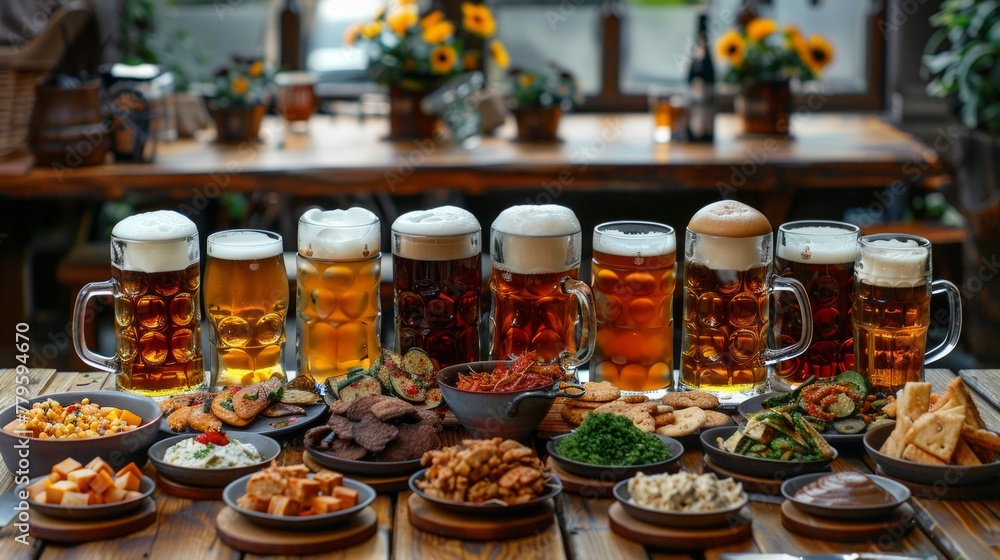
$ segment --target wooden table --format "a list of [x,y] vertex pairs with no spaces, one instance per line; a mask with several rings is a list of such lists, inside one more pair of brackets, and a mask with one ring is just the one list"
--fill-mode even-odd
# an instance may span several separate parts
[[[605,560],[643,558],[666,559],[701,557],[701,553],[681,554],[650,550],[610,532],[606,513],[613,500],[584,498],[565,492],[557,498],[558,523],[536,536],[496,542],[472,542],[441,538],[413,529],[407,519],[407,491],[394,495],[381,495],[373,502],[379,518],[378,534],[362,544],[316,556],[324,558],[381,559],[467,558],[516,558],[520,560],[564,558]],[[156,492],[157,524],[118,540],[100,541],[67,547],[32,540],[31,547],[15,542],[16,530],[12,525],[0,530],[0,557],[8,560],[74,558],[258,558],[232,549],[218,540],[213,518],[223,506],[222,502],[192,501]],[[912,498],[911,503],[916,510],[918,527],[900,542],[883,552],[922,552],[952,559],[993,559],[1000,548],[1000,500],[957,502]],[[704,558],[717,558],[721,552],[782,552],[794,553],[878,551],[876,543],[847,544],[800,537],[783,529],[777,504],[752,502],[753,538],[727,547],[711,548],[711,543],[705,543]],[[105,374],[56,373],[52,370],[31,370],[29,390],[31,395],[114,386]],[[835,470],[872,471],[873,465],[860,449],[846,449],[833,465]],[[0,406],[12,404],[15,385],[13,369],[0,373]],[[987,403],[977,395],[976,400],[988,425],[995,430],[1000,426],[1000,411],[996,403]],[[682,456],[683,469],[699,473],[702,468],[702,452],[691,448]],[[947,370],[927,370],[927,377],[939,392],[955,375]],[[0,476],[0,490],[12,488],[12,476],[4,470]]]

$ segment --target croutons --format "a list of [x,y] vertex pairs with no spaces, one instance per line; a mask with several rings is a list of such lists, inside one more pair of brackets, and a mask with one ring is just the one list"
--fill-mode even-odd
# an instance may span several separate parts
[[310,478],[308,469],[303,465],[281,467],[272,466],[254,474],[247,483],[246,494],[237,499],[237,503],[239,507],[255,511],[265,511],[273,515],[304,516],[328,513],[355,506],[358,501],[358,491],[343,487],[343,476],[339,473],[324,469]]
[[268,514],[280,516],[293,516],[298,515],[300,508],[299,503],[295,501],[289,496],[276,495],[271,498],[268,505],[267,512]]

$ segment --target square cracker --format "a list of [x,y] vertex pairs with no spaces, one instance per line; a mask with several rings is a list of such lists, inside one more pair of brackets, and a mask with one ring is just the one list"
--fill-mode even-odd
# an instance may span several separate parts
[[902,458],[911,461],[919,463],[935,465],[945,465],[947,464],[936,457],[926,452],[913,444],[909,444],[905,446],[902,454]]
[[951,463],[951,458],[959,439],[965,419],[965,407],[959,407],[931,413],[925,414],[914,421],[906,433],[905,441],[918,447],[936,457],[946,464]]

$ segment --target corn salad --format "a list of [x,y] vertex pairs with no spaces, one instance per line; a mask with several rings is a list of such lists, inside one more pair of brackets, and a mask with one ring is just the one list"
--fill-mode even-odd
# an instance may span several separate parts
[[21,418],[22,424],[15,429],[15,433],[43,439],[51,438],[62,439],[83,439],[108,435],[135,430],[141,423],[141,419],[130,411],[113,407],[102,407],[95,403],[91,403],[88,397],[77,403],[64,406],[52,399],[35,403]]

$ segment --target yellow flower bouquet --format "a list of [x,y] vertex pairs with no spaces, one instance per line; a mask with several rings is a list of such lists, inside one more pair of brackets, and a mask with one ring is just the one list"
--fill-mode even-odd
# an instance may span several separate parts
[[717,43],[718,56],[729,62],[730,68],[725,77],[727,83],[744,84],[795,79],[802,80],[814,80],[833,59],[834,54],[832,46],[822,36],[814,35],[806,39],[794,25],[786,25],[781,28],[772,19],[758,18],[749,22],[742,31],[733,29],[724,34]]
[[213,101],[215,106],[222,108],[266,104],[270,98],[269,86],[271,81],[271,77],[261,59],[257,58],[233,55],[231,64],[217,70],[214,77],[214,90],[209,96]]
[[[476,3],[466,2],[461,5],[462,20],[459,24],[446,18],[442,8],[434,6],[422,13],[414,0],[398,0],[380,11],[372,21],[362,22],[349,29],[345,39],[348,44],[361,46],[366,49],[369,61],[368,72],[374,81],[392,85],[413,91],[420,91],[469,70],[481,69],[485,53],[500,67],[507,67],[508,57],[502,43],[492,39],[496,29],[496,22],[488,6]],[[473,38],[482,38],[482,50],[478,46],[479,41],[469,41]]]

